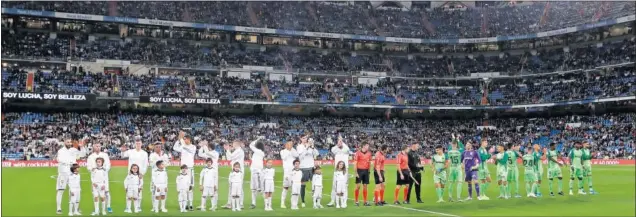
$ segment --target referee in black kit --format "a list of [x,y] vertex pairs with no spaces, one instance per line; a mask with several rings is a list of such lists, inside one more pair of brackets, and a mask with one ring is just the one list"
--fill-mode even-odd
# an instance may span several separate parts
[[423,171],[423,168],[421,164],[421,159],[418,153],[420,146],[416,141],[413,141],[409,151],[407,155],[408,157],[408,165],[413,175],[413,179],[409,181],[409,185],[407,197],[406,204],[410,203],[411,196],[411,192],[413,188],[413,185],[416,185],[414,190],[416,195],[417,203],[424,203],[421,199],[421,179]]

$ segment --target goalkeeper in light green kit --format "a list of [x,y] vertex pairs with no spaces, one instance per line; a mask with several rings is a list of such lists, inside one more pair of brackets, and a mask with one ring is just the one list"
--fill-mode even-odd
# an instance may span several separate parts
[[517,158],[522,156],[518,151],[519,147],[513,144],[509,144],[508,149],[506,152],[508,156],[507,166],[508,170],[508,175],[507,179],[508,183],[507,188],[508,195],[510,195],[512,191],[511,190],[511,183],[514,182],[515,184],[515,198],[519,198],[521,197],[519,193],[519,185],[518,181],[519,177],[519,170],[517,164]]
[[[457,140],[453,134],[453,140],[451,144],[451,148],[446,154],[450,166],[449,169],[449,179],[448,177],[449,184],[448,188],[449,202],[453,202],[453,185],[457,185],[457,200],[461,203],[461,194],[463,183],[463,176],[462,161],[461,157],[464,150],[463,148],[458,148],[458,144],[462,142],[458,139]],[[464,146],[462,143],[460,147]]]
[[583,145],[583,155],[582,157],[583,175],[586,179],[587,178],[589,190],[589,194],[597,194],[599,193],[593,190],[592,181],[592,163],[591,165],[592,153],[590,149],[589,150],[590,144],[589,142],[584,142]]
[[586,194],[583,189],[583,166],[582,162],[583,154],[582,146],[580,142],[576,142],[574,148],[570,150],[568,157],[570,162],[570,173],[569,190],[570,188],[569,194],[573,196],[573,191],[574,179],[577,178],[578,180],[578,185],[579,189],[578,194],[580,195],[584,195]]
[[538,175],[538,164],[540,159],[541,158],[534,154],[533,148],[527,146],[525,155],[523,155],[522,160],[524,168],[524,179],[526,183],[526,189],[527,197],[536,197],[535,192],[537,187]]

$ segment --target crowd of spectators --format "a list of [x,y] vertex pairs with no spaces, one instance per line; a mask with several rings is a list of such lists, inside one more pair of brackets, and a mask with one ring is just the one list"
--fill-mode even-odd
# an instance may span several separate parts
[[[32,159],[51,159],[58,147],[57,139],[67,135],[84,142],[89,149],[91,143],[100,142],[113,159],[119,158],[121,146],[131,147],[135,136],[141,136],[145,148],[154,145],[162,145],[167,150],[171,150],[179,130],[183,130],[192,137],[193,145],[205,140],[217,145],[217,150],[223,153],[221,144],[237,139],[247,141],[262,135],[275,142],[297,141],[299,135],[310,132],[320,153],[319,159],[330,159],[329,150],[335,143],[339,135],[343,136],[345,143],[354,149],[365,141],[371,141],[373,145],[386,145],[390,147],[389,157],[393,158],[404,144],[418,143],[422,145],[421,153],[425,156],[430,157],[435,146],[449,144],[451,140],[451,134],[461,135],[463,143],[475,145],[484,138],[492,145],[511,143],[521,145],[522,149],[531,144],[539,144],[545,146],[553,142],[558,144],[558,150],[565,154],[574,141],[591,141],[595,158],[631,158],[634,154],[634,138],[636,137],[635,114],[631,113],[596,116],[577,116],[524,119],[504,119],[488,120],[490,128],[477,129],[484,124],[482,120],[429,120],[397,119],[389,120],[358,118],[316,117],[283,117],[229,116],[213,117],[191,116],[170,116],[153,114],[121,113],[117,114],[105,113],[45,113],[4,113],[2,123],[2,158],[7,159],[20,159],[27,156]],[[265,148],[267,157],[277,159],[283,145],[271,144]]]
[[467,38],[525,34],[558,29],[578,25],[597,22],[601,20],[620,17],[634,14],[634,5],[630,2],[613,1],[579,2],[535,2],[518,5],[497,5],[481,7],[466,7],[462,9],[432,8],[425,8],[415,4],[410,8],[384,7],[374,7],[368,2],[281,2],[218,2],[210,1],[176,2],[121,1],[113,2],[74,1],[64,2],[9,1],[1,3],[3,8],[17,8],[115,16],[121,16],[152,19],[260,27],[295,30],[370,35],[423,38]]

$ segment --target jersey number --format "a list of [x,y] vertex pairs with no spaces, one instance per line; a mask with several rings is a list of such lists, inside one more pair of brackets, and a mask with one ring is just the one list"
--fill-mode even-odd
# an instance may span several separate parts
[[508,164],[513,164],[513,162],[512,158],[508,158]]
[[527,167],[529,167],[533,165],[533,161],[531,160],[523,160],[523,165]]
[[454,156],[452,157],[451,158],[451,162],[454,164],[459,164],[460,162],[460,161],[459,157],[455,156]]

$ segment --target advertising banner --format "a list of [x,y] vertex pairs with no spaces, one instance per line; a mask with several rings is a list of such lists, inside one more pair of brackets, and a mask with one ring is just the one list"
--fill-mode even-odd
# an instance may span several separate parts
[[18,92],[2,92],[2,99],[13,99],[36,100],[52,100],[75,101],[94,101],[97,97],[93,94],[72,94],[50,93],[40,93]]
[[144,96],[140,96],[139,98],[139,102],[142,103],[158,103],[181,104],[206,104],[210,105],[219,104],[229,104],[229,100],[227,99],[205,98],[201,98],[179,97],[158,97]]

